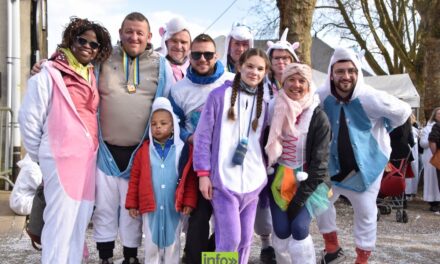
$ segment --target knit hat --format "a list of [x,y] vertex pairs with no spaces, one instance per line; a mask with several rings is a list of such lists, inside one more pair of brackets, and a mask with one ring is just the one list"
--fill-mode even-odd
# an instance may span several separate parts
[[309,85],[312,83],[312,71],[310,67],[308,65],[299,63],[292,63],[287,65],[283,72],[282,77],[282,83],[290,76],[294,74],[299,74],[303,77],[308,81]]
[[160,51],[163,55],[167,55],[167,48],[165,42],[170,39],[173,35],[186,29],[189,33],[189,31],[187,23],[184,19],[179,17],[175,17],[168,21],[165,25],[165,27],[160,27],[159,29],[159,33],[162,38],[161,45],[161,49]]
[[227,61],[230,42],[232,38],[239,41],[243,41],[248,40],[249,42],[249,48],[253,48],[253,34],[250,27],[242,23],[236,22],[232,25],[232,28],[225,41],[225,48],[222,60],[223,65],[227,65]]
[[300,62],[300,61],[295,51],[299,46],[299,42],[289,43],[287,40],[287,34],[289,29],[287,28],[286,28],[283,33],[279,41],[275,42],[269,41],[267,43],[268,48],[266,52],[269,57],[272,51],[272,50],[276,49],[283,50],[287,50],[296,61],[296,62]]

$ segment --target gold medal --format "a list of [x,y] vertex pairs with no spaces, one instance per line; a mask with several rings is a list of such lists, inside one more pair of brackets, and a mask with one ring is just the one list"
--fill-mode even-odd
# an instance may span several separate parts
[[127,84],[127,89],[128,93],[129,93],[131,94],[136,92],[136,86],[132,84]]

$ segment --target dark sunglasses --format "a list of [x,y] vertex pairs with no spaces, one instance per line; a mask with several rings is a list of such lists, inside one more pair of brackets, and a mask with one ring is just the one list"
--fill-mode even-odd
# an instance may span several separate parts
[[78,37],[80,36],[76,37],[76,41],[77,41],[79,45],[84,46],[87,44],[89,44],[89,47],[94,50],[98,49],[100,46],[100,44],[96,42],[92,41],[88,41],[88,40],[82,37]]
[[191,58],[195,60],[200,60],[202,56],[203,54],[204,59],[208,61],[212,59],[213,59],[213,58],[215,54],[215,52],[191,52]]

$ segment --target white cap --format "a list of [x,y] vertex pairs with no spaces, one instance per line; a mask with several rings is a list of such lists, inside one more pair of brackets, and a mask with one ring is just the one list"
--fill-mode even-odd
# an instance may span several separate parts
[[160,51],[163,55],[167,55],[167,48],[165,42],[170,39],[173,35],[184,30],[186,30],[189,32],[188,26],[186,21],[182,18],[178,17],[174,17],[166,23],[164,27],[159,28],[159,33],[162,38],[161,45],[161,51]]
[[286,28],[283,33],[279,41],[275,42],[269,41],[267,43],[268,48],[266,52],[269,57],[271,52],[271,51],[275,49],[283,50],[287,50],[297,62],[301,62],[300,61],[295,51],[299,46],[299,42],[289,43],[287,40],[287,34],[289,29],[287,28]]

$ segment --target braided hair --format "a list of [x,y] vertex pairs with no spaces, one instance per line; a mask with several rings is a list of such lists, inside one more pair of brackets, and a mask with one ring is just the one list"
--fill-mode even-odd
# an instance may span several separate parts
[[[241,73],[237,72],[233,81],[232,86],[232,91],[231,98],[230,107],[228,111],[228,119],[234,121],[235,117],[234,107],[236,102],[238,93],[240,88]],[[267,71],[270,67],[270,62],[267,55],[263,50],[256,48],[249,49],[241,55],[238,64],[241,67],[250,57],[254,56],[258,56],[264,59],[265,63],[265,68]],[[264,95],[263,80],[258,84],[257,91],[257,111],[256,116],[252,122],[252,128],[255,132],[258,126],[258,121],[262,113],[263,105],[263,93]]]
[[95,22],[91,21],[87,19],[83,19],[76,17],[70,17],[70,23],[66,27],[63,33],[62,42],[58,46],[58,48],[70,48],[76,40],[76,36],[77,37],[81,35],[88,30],[92,30],[96,35],[97,40],[100,45],[98,49],[98,52],[94,60],[94,61],[99,63],[104,61],[111,55],[112,49],[111,38],[109,33],[106,28]]

